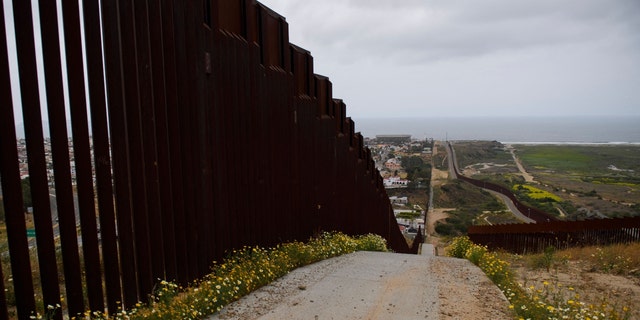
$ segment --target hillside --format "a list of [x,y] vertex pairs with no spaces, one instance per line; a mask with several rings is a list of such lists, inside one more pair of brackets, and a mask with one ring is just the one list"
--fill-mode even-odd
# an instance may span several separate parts
[[[561,220],[573,220],[591,217],[613,217],[640,215],[640,172],[638,165],[640,158],[640,146],[630,145],[521,145],[505,146],[498,142],[474,141],[463,141],[454,143],[460,169],[464,175],[479,180],[484,180],[511,188],[522,202],[555,215]],[[519,172],[513,157],[520,161],[525,172]],[[524,173],[533,176],[533,181],[527,183],[523,177]],[[549,196],[538,196],[524,189],[534,190],[539,193],[547,193]]]
[[628,310],[629,319],[640,319],[640,289],[640,244],[631,244],[606,247],[591,247],[577,248],[543,254],[521,256],[505,254],[501,256],[511,264],[511,268],[524,288],[534,287],[536,291],[541,290],[540,295],[549,298],[580,301],[585,304],[585,308],[606,305],[608,309],[617,309],[621,314]]

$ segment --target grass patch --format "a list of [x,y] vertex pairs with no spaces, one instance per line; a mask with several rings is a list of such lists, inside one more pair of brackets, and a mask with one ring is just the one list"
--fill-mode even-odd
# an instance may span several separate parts
[[530,185],[521,184],[517,184],[513,186],[513,191],[522,191],[530,198],[536,200],[543,200],[547,199],[556,202],[560,202],[564,200],[556,195],[547,191],[534,187]]
[[507,164],[514,165],[512,155],[507,151],[502,143],[495,141],[457,141],[454,147],[459,168],[464,168],[467,166],[476,164],[480,162],[489,162],[497,164]]
[[[631,145],[630,146],[586,145],[517,145],[518,155],[527,167],[538,169],[544,168],[553,170],[557,172],[572,173],[582,176],[607,176],[616,175],[627,179],[637,177],[640,172],[640,147]],[[612,166],[621,170],[611,170]]]
[[580,261],[586,264],[586,268],[590,271],[637,277],[640,276],[640,243],[634,243],[630,244],[622,244],[603,247],[587,247],[566,249],[558,252],[557,255],[567,260],[574,261]]
[[[581,301],[581,294],[572,287],[566,287],[558,282],[544,281],[540,283],[528,284],[518,283],[509,262],[502,258],[500,253],[488,251],[486,247],[480,246],[471,242],[468,237],[458,237],[453,240],[447,251],[451,257],[466,258],[476,265],[499,287],[510,302],[509,308],[516,314],[515,318],[520,319],[631,319],[631,310],[626,306],[617,305],[604,299],[599,303],[594,304]],[[542,256],[533,258],[539,262],[541,267],[546,268],[554,264],[557,256],[563,253],[547,250]],[[593,253],[593,258],[598,261],[597,254]],[[609,250],[599,249],[605,252]],[[609,255],[604,253],[603,257]]]
[[[150,297],[150,303],[146,304],[139,303],[133,308],[126,310],[120,310],[114,315],[110,316],[101,312],[86,312],[83,319],[115,319],[119,320],[150,319],[200,319],[220,311],[226,305],[286,274],[296,268],[326,259],[357,251],[387,251],[386,242],[381,236],[371,234],[352,237],[336,232],[324,233],[318,237],[310,239],[307,243],[299,242],[284,243],[273,248],[247,247],[231,252],[222,263],[214,263],[211,273],[186,288],[165,280],[159,281],[154,293]],[[40,314],[35,318],[43,318]]]

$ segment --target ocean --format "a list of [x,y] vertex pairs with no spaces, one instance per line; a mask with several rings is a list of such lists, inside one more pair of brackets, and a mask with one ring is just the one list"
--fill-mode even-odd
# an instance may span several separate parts
[[494,140],[504,143],[528,143],[532,144],[555,143],[580,144],[640,144],[640,116],[601,116],[595,117],[580,116],[576,117],[445,117],[413,118],[353,118],[356,132],[361,132],[363,136],[373,138],[377,135],[390,134],[410,134],[415,139],[432,138],[438,140]]

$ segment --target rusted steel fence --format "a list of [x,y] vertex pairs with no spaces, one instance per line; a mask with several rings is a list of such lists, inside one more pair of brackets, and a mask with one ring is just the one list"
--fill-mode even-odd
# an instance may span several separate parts
[[475,243],[487,246],[491,249],[502,249],[519,254],[543,252],[549,245],[559,249],[580,246],[620,244],[640,241],[640,217],[627,217],[629,218],[605,219],[599,219],[580,221],[556,221],[531,224],[513,224],[486,226],[471,226],[468,230],[469,238]]
[[[54,1],[39,1],[39,17],[32,16],[31,1],[11,1],[16,40],[7,47],[4,12],[0,12],[0,166],[8,245],[8,258],[1,261],[10,265],[11,282],[0,282],[11,287],[16,307],[8,307],[4,287],[0,287],[0,320],[13,316],[27,320],[38,304],[63,305],[68,316],[88,310],[117,310],[120,302],[125,309],[146,298],[160,278],[186,283],[208,273],[211,262],[222,258],[228,250],[248,245],[270,246],[289,240],[304,240],[322,230],[338,230],[350,234],[376,233],[385,237],[395,252],[411,252],[397,225],[381,179],[342,101],[333,98],[330,79],[313,73],[313,59],[309,52],[289,43],[286,19],[253,0],[175,1],[82,1],[62,1],[60,14]],[[27,161],[36,242],[28,238],[21,181],[22,161]],[[14,64],[19,70],[19,91],[12,90],[10,68]],[[42,42],[43,70],[38,70],[36,44]],[[46,95],[39,95],[38,77],[44,77]],[[17,141],[20,122],[24,123],[24,140]],[[41,37],[34,36],[34,19],[39,22]],[[38,255],[37,264],[28,256],[34,249]],[[18,61],[9,61],[9,53],[14,51]],[[64,284],[59,284],[59,274],[64,274]],[[14,120],[16,109],[23,119]],[[65,36],[60,42],[59,25]],[[19,150],[26,145],[26,158]]]
[[454,170],[456,178],[470,183],[476,186],[494,191],[502,194],[508,197],[512,201],[514,205],[522,214],[538,223],[545,222],[556,221],[557,219],[553,216],[541,210],[526,205],[520,202],[513,193],[507,188],[500,185],[485,181],[473,179],[460,174],[457,166],[457,162],[455,159],[455,152],[450,142],[448,145],[450,152],[454,157],[453,162]]

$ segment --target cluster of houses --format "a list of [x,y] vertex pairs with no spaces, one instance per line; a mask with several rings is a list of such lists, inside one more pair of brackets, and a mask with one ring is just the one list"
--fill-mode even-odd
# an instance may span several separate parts
[[[425,213],[423,209],[417,205],[413,205],[413,207],[409,207],[408,197],[404,196],[403,197],[391,196],[389,198],[394,208],[394,212],[399,227],[402,233],[410,237],[413,237],[417,234],[418,230],[424,230],[425,222],[423,218]],[[406,218],[407,215],[402,215],[402,213],[411,213],[417,217],[414,218]]]
[[[410,135],[379,135],[374,139],[365,139],[365,143],[372,153],[373,158],[380,173],[383,179],[384,187],[388,189],[401,188],[406,188],[411,181],[407,179],[408,175],[402,165],[402,159],[406,157],[419,156],[425,161],[430,161],[431,153],[430,143],[426,141],[420,141],[412,140]],[[424,222],[425,210],[418,205],[411,205],[407,196],[391,196],[389,199],[394,209],[394,213],[400,229],[403,234],[410,238],[414,237],[419,230],[424,230],[425,220]]]
[[[18,139],[17,141],[18,160],[19,164],[20,178],[23,179],[29,177],[28,158],[26,140],[24,139]],[[54,177],[53,168],[53,159],[51,142],[50,138],[44,138],[44,151],[47,170],[47,176],[48,176],[50,185],[53,186]],[[72,178],[72,183],[75,183],[76,171],[73,144],[72,138],[69,138],[68,145],[70,171]],[[93,154],[93,147],[91,150]],[[92,147],[92,141],[90,141]]]
[[407,179],[407,175],[402,165],[402,157],[419,156],[426,158],[431,156],[431,148],[425,146],[425,141],[420,141],[412,140],[410,135],[379,135],[374,139],[365,139],[367,146],[372,152],[373,158],[382,177],[385,188],[403,188],[408,186],[411,181]]

